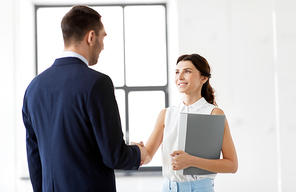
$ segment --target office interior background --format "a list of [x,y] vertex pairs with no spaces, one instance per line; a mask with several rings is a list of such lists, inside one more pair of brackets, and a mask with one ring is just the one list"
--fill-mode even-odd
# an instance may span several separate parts
[[[215,88],[218,106],[225,112],[229,122],[239,161],[239,168],[236,174],[218,174],[215,180],[215,190],[222,192],[247,192],[251,191],[288,192],[296,191],[295,181],[296,164],[295,160],[296,156],[296,124],[294,115],[296,88],[295,64],[296,42],[296,1],[292,0],[132,0],[89,0],[85,1],[71,0],[1,0],[0,15],[1,26],[0,37],[0,51],[1,59],[0,82],[1,86],[0,99],[1,103],[0,110],[0,192],[31,192],[32,190],[28,176],[25,147],[25,129],[22,122],[21,112],[23,95],[28,84],[39,73],[36,69],[38,61],[36,57],[38,53],[37,48],[43,49],[37,44],[36,15],[36,6],[58,6],[78,4],[97,5],[119,5],[165,5],[165,12],[160,11],[160,15],[165,13],[159,22],[149,24],[145,35],[158,34],[161,38],[151,42],[161,42],[160,46],[153,46],[143,39],[141,47],[137,50],[139,55],[145,56],[130,68],[135,70],[129,72],[134,78],[143,80],[143,87],[152,87],[166,86],[167,93],[152,94],[160,90],[149,91],[153,96],[140,100],[140,105],[123,106],[122,108],[138,106],[138,111],[145,111],[145,104],[152,100],[157,109],[151,112],[152,116],[142,122],[134,122],[136,129],[130,126],[128,139],[145,142],[153,128],[154,123],[161,108],[178,104],[182,98],[175,87],[174,82],[174,72],[176,60],[181,54],[190,53],[197,53],[205,57],[212,67],[211,85]],[[118,174],[116,179],[118,192],[134,192],[160,191],[163,179],[160,173],[152,167],[162,166],[156,158],[155,162],[146,166],[152,170],[149,174]],[[103,67],[109,64],[115,70],[123,67],[111,61],[115,59],[119,62],[121,57],[127,59],[131,57],[115,54],[114,58],[104,56],[104,52],[119,51],[108,43],[112,41],[112,25],[106,22],[115,20],[115,15],[105,10],[106,16],[102,13],[107,34],[104,51],[98,63],[97,70],[101,69],[112,77],[116,78],[112,71]],[[62,44],[56,44],[55,50],[47,50],[44,55],[63,51]],[[138,92],[129,94],[130,102],[138,98],[147,95]],[[119,79],[114,81],[119,99],[122,92]],[[161,64],[156,64],[159,51],[154,51],[162,46],[161,52],[165,56],[161,60]],[[55,14],[47,15],[48,23],[54,19]],[[48,26],[49,34],[42,39],[50,39],[52,35]],[[136,115],[130,112],[130,119],[137,119]],[[138,131],[144,131],[143,135],[132,135]],[[131,29],[130,38],[137,34]],[[126,114],[122,112],[123,126]],[[146,14],[156,15],[157,11]],[[145,128],[144,124],[148,124],[150,128]],[[158,26],[163,21],[163,27]],[[140,65],[145,62],[145,66]],[[168,97],[163,96],[168,93]],[[138,29],[136,25],[134,30]]]

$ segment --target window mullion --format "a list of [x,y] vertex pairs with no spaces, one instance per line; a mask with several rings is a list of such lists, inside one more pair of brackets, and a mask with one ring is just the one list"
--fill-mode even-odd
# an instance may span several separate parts
[[129,91],[126,88],[126,62],[125,39],[125,6],[122,6],[123,12],[122,10],[123,18],[123,47],[124,69],[124,84],[123,89],[125,93],[125,119],[126,117],[125,121],[126,125],[125,126],[126,131],[125,134],[125,140],[128,145],[130,141],[129,140],[129,108],[128,95]]

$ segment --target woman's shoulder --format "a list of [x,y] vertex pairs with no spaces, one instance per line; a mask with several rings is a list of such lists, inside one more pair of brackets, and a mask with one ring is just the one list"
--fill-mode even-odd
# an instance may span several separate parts
[[181,105],[182,104],[176,104],[178,105],[173,105],[166,108],[167,110],[180,111]]
[[223,110],[217,107],[215,107],[212,111],[212,113],[210,114],[215,115],[225,115],[225,114]]
[[170,119],[175,117],[178,113],[180,111],[178,106],[171,106],[166,108],[165,108],[160,111],[159,116],[161,118],[166,119]]
[[161,111],[165,113],[163,114],[166,114],[170,116],[176,114],[178,114],[180,111],[180,107],[178,106],[171,106],[169,107],[164,109]]
[[165,108],[161,110],[159,115],[165,116],[166,112],[168,108]]

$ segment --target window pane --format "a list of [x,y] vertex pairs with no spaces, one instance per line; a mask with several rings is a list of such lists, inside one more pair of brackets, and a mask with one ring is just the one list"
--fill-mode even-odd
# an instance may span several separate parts
[[[164,92],[160,91],[143,91],[139,92],[130,92],[128,96],[129,98],[129,127],[130,141],[138,142],[142,141],[145,143],[148,139],[154,128],[155,123],[157,118],[160,111],[165,108],[165,96]],[[161,166],[161,161],[160,150],[158,150],[153,159],[147,166]]]
[[62,35],[61,26],[61,21],[63,17],[70,9],[70,7],[64,8],[39,8],[37,11],[37,39],[38,67],[38,74],[39,74],[52,65],[55,59],[60,56],[63,51],[64,47],[63,39]]
[[123,48],[124,50],[123,41],[123,8],[118,6],[106,7],[102,6],[102,7],[95,6],[97,7],[91,7],[96,10],[102,17],[101,19],[106,31],[107,35],[104,40],[104,49],[101,53],[98,62],[93,68],[110,76],[113,82],[116,87],[124,85],[124,53]]
[[125,109],[125,91],[121,89],[115,89],[115,94],[119,110],[121,120],[122,130],[124,135],[124,139],[126,139],[126,122],[125,118],[126,120]]
[[125,31],[126,65],[126,82],[127,86],[157,86],[166,85],[167,81],[166,72],[166,38],[165,25],[166,27],[165,18],[165,6],[129,6],[125,8]]
[[[123,35],[123,11],[122,7],[115,6],[113,7],[103,7],[95,6],[97,7],[92,7],[102,15],[102,21],[105,27],[107,34],[104,41],[105,49],[101,53],[98,62],[99,63],[91,68],[93,68],[110,76],[115,86],[123,86],[124,82],[124,76]],[[72,7],[61,8],[57,7],[52,7],[50,8],[39,8],[37,11],[37,38],[38,46],[37,44],[38,58],[38,74],[40,73],[52,65],[55,59],[60,56],[63,51],[64,47],[61,28],[61,21],[63,17]]]

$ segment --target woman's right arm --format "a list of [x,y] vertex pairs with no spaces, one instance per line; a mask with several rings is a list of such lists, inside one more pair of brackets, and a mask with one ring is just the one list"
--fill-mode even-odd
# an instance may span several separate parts
[[145,161],[144,164],[148,164],[152,159],[163,140],[163,135],[165,123],[164,124],[165,119],[166,109],[163,109],[159,114],[153,131],[148,140],[146,144],[146,148],[148,153],[148,156]]

